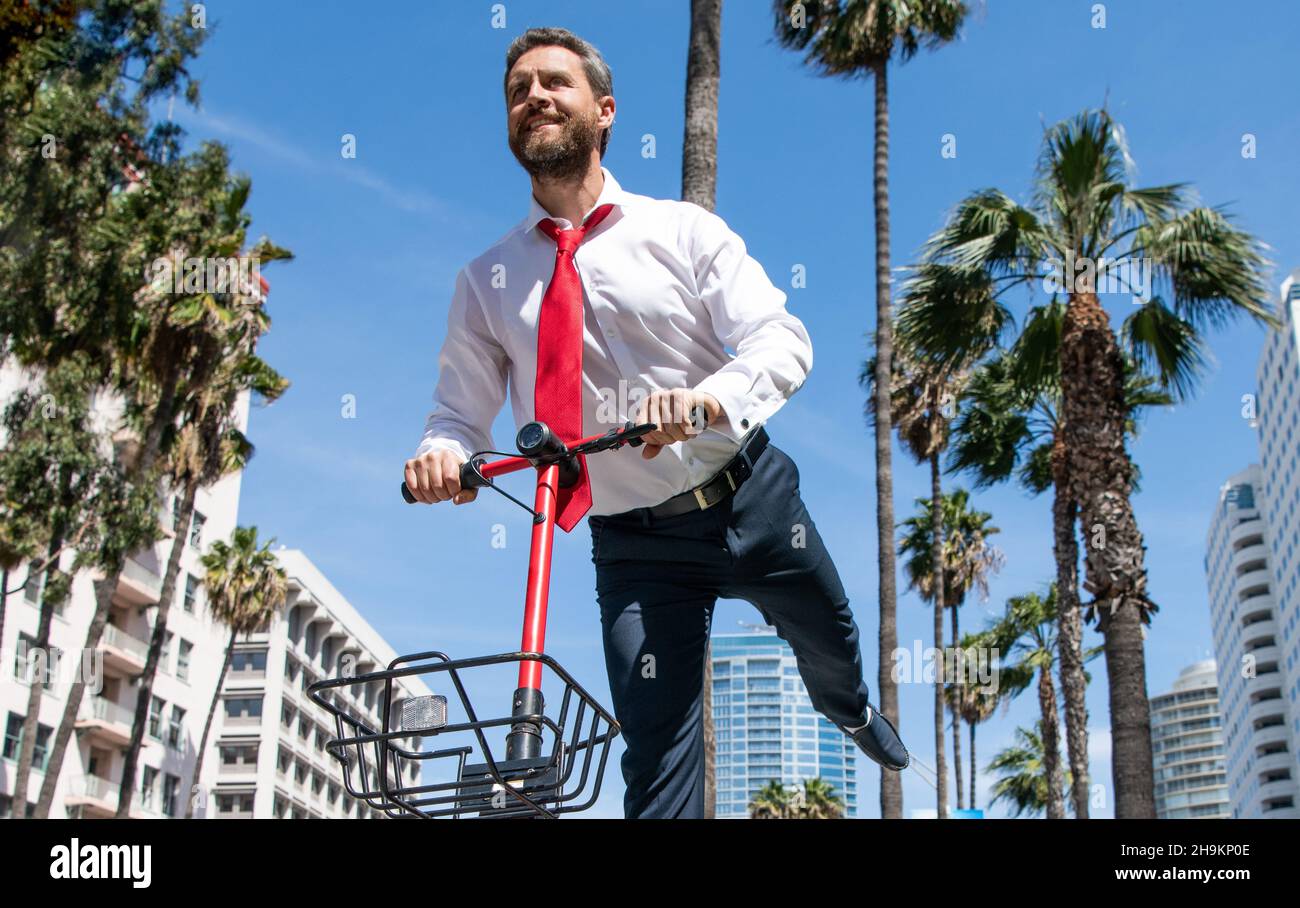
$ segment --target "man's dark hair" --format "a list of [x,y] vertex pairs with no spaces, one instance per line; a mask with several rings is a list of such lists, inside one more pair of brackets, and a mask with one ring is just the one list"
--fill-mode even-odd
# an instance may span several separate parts
[[[613,95],[611,70],[598,50],[589,43],[566,29],[555,27],[529,29],[513,41],[507,51],[503,89],[506,93],[506,101],[509,106],[508,84],[509,74],[520,56],[531,49],[541,46],[558,46],[570,50],[581,58],[588,82],[595,98]],[[605,128],[601,136],[599,152],[603,160],[612,129],[611,125]]]

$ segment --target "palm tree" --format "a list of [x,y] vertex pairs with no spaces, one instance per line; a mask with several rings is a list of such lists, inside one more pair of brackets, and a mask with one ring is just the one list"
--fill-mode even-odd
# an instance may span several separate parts
[[[1000,568],[1004,560],[1002,553],[987,542],[988,537],[1001,531],[990,523],[992,514],[968,508],[969,492],[959,488],[939,498],[940,506],[935,508],[935,499],[916,499],[918,513],[899,524],[903,532],[899,542],[899,555],[905,559],[904,568],[908,578],[908,589],[916,591],[926,602],[945,602],[952,611],[954,642],[960,639],[957,612],[972,588],[978,588],[982,597],[986,597],[988,576]],[[943,712],[945,679],[941,674],[936,680],[936,745],[942,757]],[[942,791],[939,818],[946,818],[946,764],[936,767],[937,789]],[[959,727],[954,714],[954,764],[960,792],[960,764]],[[944,654],[942,614],[936,607],[936,653]],[[936,528],[946,528],[936,547]],[[939,582],[941,564],[944,580]],[[948,664],[945,657],[939,665]]]
[[819,777],[803,780],[802,786],[789,789],[775,779],[769,780],[752,799],[748,807],[750,819],[843,819],[846,808],[844,800],[835,793],[834,786]]
[[[1036,495],[1053,488],[1053,547],[1056,566],[1058,645],[1075,818],[1087,820],[1089,779],[1087,731],[1086,690],[1082,642],[1083,623],[1078,592],[1078,543],[1075,505],[1069,494],[1060,419],[1059,346],[1065,307],[1059,301],[1031,309],[1021,334],[1011,348],[984,361],[969,382],[961,414],[954,425],[948,470],[968,472],[979,489],[1016,477],[1021,486]],[[1125,429],[1130,436],[1137,432],[1137,417],[1144,408],[1172,403],[1172,396],[1158,388],[1158,376],[1141,375],[1132,356],[1131,317],[1122,334],[1130,354],[1125,357],[1125,398],[1130,417]]]
[[270,323],[256,300],[244,308],[251,309],[226,350],[214,353],[222,359],[207,386],[193,399],[183,421],[171,460],[171,483],[181,489],[171,550],[166,567],[144,672],[140,679],[131,739],[125,754],[116,816],[126,819],[135,790],[135,768],[145,732],[154,679],[166,637],[167,620],[175,590],[186,533],[192,518],[198,489],[213,484],[224,476],[243,469],[252,455],[253,447],[237,426],[239,399],[245,391],[253,391],[269,404],[283,394],[289,384],[250,350]]
[[1031,593],[1008,599],[1005,616],[988,632],[1002,656],[999,681],[1014,697],[1037,679],[1043,773],[1047,781],[1046,813],[1049,819],[1059,819],[1065,816],[1058,735],[1060,726],[1053,678],[1056,644],[1056,591],[1053,584],[1046,596]]
[[[1017,744],[1000,752],[986,768],[991,773],[998,773],[999,777],[994,786],[991,806],[1005,801],[1010,807],[1012,816],[1018,818],[1024,814],[1039,815],[1045,812],[1049,798],[1047,777],[1044,771],[1042,721],[1038,720],[1033,731],[1021,727],[1016,730]],[[1063,792],[1057,791],[1058,798],[1063,798]]]
[[211,726],[238,636],[250,634],[267,625],[283,606],[287,595],[287,575],[271,550],[274,538],[258,548],[256,527],[238,527],[233,531],[230,545],[217,539],[201,560],[206,572],[203,582],[209,611],[215,619],[231,630],[222,666],[216,682],[197,752],[185,817],[192,818],[196,799],[207,802],[201,791],[201,771]]
[[[1184,184],[1137,188],[1129,181],[1130,160],[1121,128],[1103,111],[1086,111],[1046,131],[1031,203],[1023,206],[999,189],[981,190],[964,199],[926,247],[926,264],[982,274],[1002,292],[1037,282],[1066,298],[1058,357],[1060,389],[1061,480],[1078,511],[1086,542],[1084,587],[1093,595],[1086,617],[1096,617],[1106,648],[1117,818],[1155,817],[1143,630],[1157,606],[1148,595],[1143,543],[1131,505],[1134,475],[1125,442],[1125,368],[1119,339],[1098,296],[1122,285],[1142,301],[1129,320],[1129,331],[1139,369],[1153,372],[1179,399],[1192,391],[1202,364],[1200,332],[1244,314],[1271,324],[1261,245],[1218,209],[1192,206]],[[949,331],[933,339],[941,348]]]
[[[253,447],[236,426],[240,395],[251,390],[269,404],[286,391],[288,383],[254,353],[258,341],[270,328],[261,286],[231,287],[229,292],[189,297],[171,311],[171,321],[181,329],[205,326],[210,330],[193,332],[188,379],[183,379],[177,396],[184,402],[175,444],[168,461],[170,485],[180,491],[172,544],[164,572],[145,668],[140,680],[130,742],[125,752],[116,817],[127,818],[135,791],[135,771],[143,740],[154,681],[167,635],[167,622],[198,489],[213,484],[227,474],[244,469]],[[212,206],[219,216],[212,232],[220,246],[214,253],[243,249],[250,217],[243,209],[252,185],[246,177],[237,177],[224,186]],[[277,259],[291,256],[263,241],[256,252]]]
[[[1005,699],[1001,690],[997,685],[986,686],[974,683],[959,672],[953,682],[947,686],[946,697],[951,711],[965,721],[969,732],[969,769],[970,809],[978,808],[976,740],[977,726],[991,717],[1000,703],[1009,706],[1009,700]],[[989,650],[983,649],[978,636],[967,634],[955,648],[959,666],[982,665],[981,654]],[[960,779],[960,765],[957,769]]]
[[836,794],[834,786],[820,777],[803,780],[802,803],[798,816],[802,819],[843,819],[846,808],[843,798]]
[[[136,524],[144,519],[149,532],[113,533],[94,560],[101,577],[94,580],[95,608],[86,631],[83,652],[92,652],[98,647],[127,558],[141,547],[120,544],[119,540],[145,538],[151,547],[161,535],[158,494],[166,458],[176,443],[178,418],[188,405],[187,395],[198,395],[213,376],[204,372],[220,360],[202,352],[216,334],[223,337],[239,316],[231,312],[233,294],[204,292],[173,295],[149,284],[140,289],[133,330],[135,339],[118,366],[118,390],[126,395],[129,443],[123,445],[124,482],[132,494],[152,499],[146,516],[133,509],[129,516]],[[242,209],[248,195],[248,180],[230,175],[228,152],[221,144],[208,142],[191,155],[154,167],[143,190],[127,194],[126,205],[138,209],[140,235],[135,253],[140,261],[154,261],[178,250],[214,259],[238,255],[251,216]],[[85,681],[79,678],[72,685],[49,751],[49,763],[36,809],[36,817],[48,817],[62,764],[84,693]],[[292,257],[263,238],[248,253],[263,262]]]
[[[903,445],[918,463],[929,463],[931,475],[931,513],[938,515],[930,540],[933,550],[930,562],[936,572],[940,569],[943,534],[941,499],[940,456],[947,444],[950,419],[954,401],[966,379],[966,372],[946,363],[932,364],[901,343],[893,360],[891,396],[891,420]],[[936,681],[934,693],[934,724],[936,744],[936,790],[938,819],[948,818],[947,765],[943,740],[944,718],[944,687]],[[945,602],[943,586],[937,574],[931,585],[934,610],[934,647],[937,653],[944,651],[943,620]],[[859,381],[874,402],[875,361],[871,358],[864,362],[859,374]],[[954,722],[954,758],[960,766],[960,731],[958,722]],[[959,770],[957,776],[957,807],[965,806]],[[868,422],[874,421],[874,406],[865,406]]]
[[[717,129],[720,74],[720,43],[722,0],[691,0],[690,40],[687,65],[682,173],[682,199],[711,211],[715,208],[717,176]],[[705,757],[704,819],[714,819],[716,814],[716,735],[712,705],[712,676],[711,639],[706,639],[702,702]]]
[[[890,401],[893,350],[888,187],[888,65],[896,56],[901,63],[911,59],[923,45],[933,50],[954,39],[968,9],[961,0],[859,0],[812,2],[801,0],[773,0],[777,42],[788,49],[806,52],[803,60],[821,75],[852,79],[871,77],[874,83],[874,201],[876,297],[875,304],[875,432],[877,536],[880,612],[878,665],[879,709],[893,724],[898,725],[898,691],[890,668],[897,643],[895,565],[892,542],[894,533]],[[883,818],[901,818],[903,810],[900,775],[881,770],[881,809]]]
[[749,818],[754,819],[785,819],[790,817],[792,793],[788,790],[778,781],[774,779],[766,783],[753,798],[748,806]]
[[4,458],[0,458],[0,531],[6,567],[1,596],[8,597],[8,571],[23,556],[29,559],[26,582],[40,589],[37,627],[27,658],[29,684],[12,791],[23,795],[14,799],[13,817],[27,816],[29,784],[34,758],[40,706],[49,671],[57,666],[49,639],[54,613],[70,594],[72,575],[59,568],[63,551],[82,545],[96,519],[94,490],[103,480],[108,461],[99,451],[99,439],[92,426],[92,397],[89,378],[96,368],[87,355],[73,353],[44,371],[39,387],[21,390],[4,410],[4,426],[7,436]]

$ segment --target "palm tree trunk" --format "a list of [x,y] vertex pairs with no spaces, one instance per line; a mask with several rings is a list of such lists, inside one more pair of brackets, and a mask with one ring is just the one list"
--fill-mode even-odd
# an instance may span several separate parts
[[[237,631],[232,629],[222,666],[218,677],[197,751],[189,798],[186,803],[184,819],[192,819],[195,797],[201,785],[201,773],[207,742],[222,688],[232,657],[233,648],[236,641]],[[205,805],[207,798],[203,798]]]
[[193,514],[198,483],[192,478],[186,482],[167,564],[165,570],[143,675],[138,682],[139,689],[132,727],[131,738],[125,753],[117,807],[115,817],[121,819],[129,818],[131,803],[136,789],[135,780],[136,770],[148,717],[149,705],[167,631],[167,621],[186,540],[186,532]]
[[[717,131],[720,76],[720,41],[722,0],[692,0],[685,103],[685,127],[682,168],[682,199],[712,211],[716,201],[717,166]],[[711,642],[706,640],[702,702],[704,749],[704,819],[714,819],[716,815],[716,734],[712,704],[712,675]]]
[[1064,705],[1068,755],[1072,779],[1071,795],[1075,819],[1088,819],[1089,766],[1086,697],[1086,681],[1083,668],[1082,639],[1083,633],[1078,590],[1078,540],[1075,532],[1076,508],[1068,493],[1069,485],[1065,450],[1059,434],[1053,442],[1052,465],[1054,478],[1053,523],[1057,581],[1058,629],[1058,657],[1060,661],[1060,680]]
[[1063,781],[1059,749],[1059,720],[1050,666],[1040,668],[1038,689],[1042,724],[1043,761],[1047,784],[1046,810],[1048,819],[1065,819]]
[[[49,754],[49,762],[42,785],[36,811],[36,818],[48,818],[63,761],[86,685],[80,672],[72,685]],[[150,477],[160,452],[163,434],[175,418],[177,385],[179,378],[179,367],[171,371],[163,388],[160,401],[145,437],[139,457],[129,470],[130,482],[143,481]],[[95,608],[82,649],[82,653],[93,653],[98,648],[126,559],[119,557],[115,563],[105,566],[103,579],[94,582]]]
[[44,583],[42,587],[37,630],[32,649],[28,651],[28,699],[21,732],[19,753],[13,789],[12,818],[23,819],[27,812],[29,787],[43,691],[41,675],[30,673],[31,658],[40,658],[45,673],[52,672],[57,668],[50,657],[51,651],[49,640],[54,607],[49,594],[52,579],[58,567],[57,553],[62,544],[62,532],[58,531],[51,540],[48,551]]
[[1128,413],[1124,400],[1121,356],[1106,313],[1093,292],[1072,292],[1067,307],[1060,354],[1064,430],[1072,497],[1077,504],[1086,544],[1086,584],[1098,609],[1108,677],[1116,819],[1156,818],[1149,705],[1146,689],[1143,627],[1146,610],[1155,608],[1147,595],[1143,540],[1131,506],[1132,466],[1125,447],[1125,426]]
[[[957,809],[963,809],[965,804],[962,767],[961,734],[962,717],[960,711],[950,707],[952,718],[953,746],[953,760],[956,788]],[[953,653],[957,652],[960,641],[958,623],[958,601],[946,605],[951,613]],[[952,677],[955,683],[963,683],[964,675]]]
[[[874,65],[874,177],[873,186],[876,263],[875,393],[874,410],[876,474],[877,540],[880,620],[878,646],[879,709],[897,728],[901,728],[897,686],[891,673],[897,643],[896,588],[894,541],[895,526],[893,505],[890,395],[893,353],[888,189],[888,143],[889,139],[887,65],[883,60]],[[880,801],[882,818],[901,818],[903,809],[901,775],[881,768]]]
[[934,728],[936,752],[936,791],[938,820],[948,818],[947,764],[944,744],[945,724],[945,701],[944,692],[947,664],[944,655],[944,607],[945,577],[943,553],[943,529],[942,498],[938,452],[930,454],[931,492],[931,545],[933,600],[933,627],[936,656],[936,674],[934,692]]
[[691,20],[685,102],[685,129],[682,168],[682,199],[712,211],[716,202],[718,115],[720,76],[720,41],[722,0],[691,0]]
[[970,760],[969,764],[970,780],[970,804],[972,810],[978,809],[977,800],[977,792],[976,731],[978,722],[968,722],[970,743]]

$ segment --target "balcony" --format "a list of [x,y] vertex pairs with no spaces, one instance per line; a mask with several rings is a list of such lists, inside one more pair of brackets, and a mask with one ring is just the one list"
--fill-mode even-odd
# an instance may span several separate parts
[[94,775],[84,775],[70,780],[64,803],[67,808],[80,807],[80,815],[85,818],[109,818],[114,816],[117,807],[119,788],[118,784]]
[[1248,706],[1248,720],[1253,728],[1257,730],[1266,725],[1271,725],[1275,719],[1285,724],[1287,711],[1287,700],[1279,695],[1253,702]]
[[87,697],[83,704],[80,717],[75,722],[75,728],[103,745],[114,748],[126,748],[129,744],[134,715],[129,710],[118,704],[98,696]]
[[[127,559],[119,579],[117,599],[135,606],[145,606],[158,603],[161,594],[162,580],[154,568],[141,563],[133,557]],[[149,561],[155,561],[150,552]]]
[[106,624],[97,649],[102,653],[105,669],[111,673],[134,676],[143,673],[148,651],[148,644],[126,633],[114,625]]
[[1252,518],[1233,526],[1229,531],[1229,540],[1235,553],[1247,547],[1263,545],[1262,524],[1258,518]]
[[1235,582],[1235,586],[1238,593],[1238,600],[1243,603],[1251,599],[1269,595],[1272,581],[1270,573],[1266,570],[1253,570],[1238,577]]
[[1290,732],[1285,723],[1280,725],[1274,725],[1254,730],[1250,740],[1257,747],[1265,747],[1271,744],[1284,743],[1290,745]]
[[1290,752],[1280,751],[1260,756],[1255,758],[1252,770],[1262,774],[1282,770],[1290,770],[1294,764]]
[[1243,572],[1244,569],[1257,564],[1267,566],[1268,549],[1261,543],[1244,547],[1233,553],[1231,563],[1234,573]]
[[1259,786],[1256,796],[1260,801],[1266,803],[1270,802],[1283,801],[1296,795],[1298,790],[1296,781],[1292,779],[1280,779],[1264,783]]

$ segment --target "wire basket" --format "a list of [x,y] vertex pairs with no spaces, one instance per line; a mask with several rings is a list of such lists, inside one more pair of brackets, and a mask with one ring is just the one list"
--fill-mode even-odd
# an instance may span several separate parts
[[[551,657],[538,652],[514,652],[452,661],[442,652],[431,651],[397,658],[384,670],[316,682],[307,688],[308,697],[334,716],[336,736],[326,744],[326,751],[339,763],[347,794],[390,816],[405,818],[550,818],[590,808],[598,797],[613,739],[621,732],[618,723]],[[466,689],[466,680],[476,669],[530,661],[540,663],[563,688],[555,715],[549,715],[539,696],[538,711],[480,718]],[[488,737],[524,727],[541,738],[537,756],[506,760],[504,744],[493,746]],[[376,728],[337,694],[359,692],[380,681],[383,695],[378,704],[381,727]],[[431,690],[454,692],[455,700],[443,693],[411,698],[394,681],[420,675]]]

